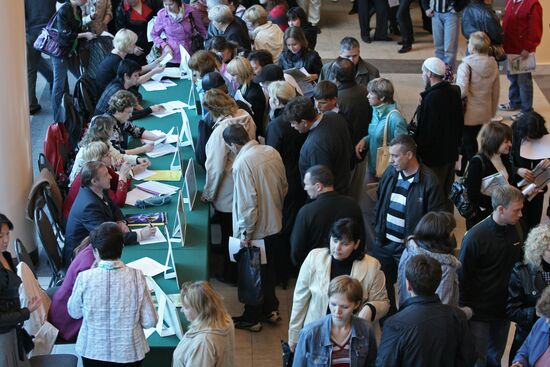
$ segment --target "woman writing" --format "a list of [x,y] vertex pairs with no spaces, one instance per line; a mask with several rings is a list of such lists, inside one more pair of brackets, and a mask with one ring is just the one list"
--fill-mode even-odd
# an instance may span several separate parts
[[299,340],[295,350],[293,367],[311,366],[311,358],[315,358],[315,366],[328,366],[373,367],[375,362],[377,349],[373,329],[367,321],[354,315],[361,307],[363,300],[363,287],[359,280],[346,275],[340,275],[332,280],[328,286],[328,300],[329,314],[306,325],[300,333]]
[[292,350],[298,341],[298,334],[303,327],[309,323],[318,320],[327,314],[329,303],[328,290],[330,281],[341,275],[348,275],[360,282],[363,292],[358,306],[359,316],[370,323],[375,322],[385,315],[390,307],[385,286],[385,278],[378,261],[365,253],[359,239],[360,235],[359,225],[348,218],[343,218],[335,222],[330,231],[330,249],[318,248],[311,251],[302,265],[299,273],[294,292],[292,311],[289,324],[289,344]]
[[[170,63],[180,65],[181,57],[179,46],[183,46],[190,55],[193,53],[191,48],[192,38],[194,31],[198,32],[204,38],[207,33],[200,14],[193,6],[182,3],[182,0],[163,0],[164,8],[158,12],[151,34],[154,44],[162,49],[162,55],[171,54],[173,57]],[[160,37],[164,32],[165,38]]]
[[0,344],[2,347],[2,355],[0,355],[0,366],[5,367],[26,367],[30,366],[26,356],[26,352],[22,349],[18,337],[18,329],[22,328],[23,322],[29,319],[31,313],[38,309],[41,304],[40,298],[36,297],[32,297],[29,302],[27,307],[22,308],[20,304],[19,291],[22,281],[17,275],[16,269],[10,252],[8,252],[8,248],[10,241],[10,231],[13,230],[13,224],[5,215],[0,213],[0,249],[1,253],[0,260]]
[[83,366],[112,366],[115,362],[129,366],[140,366],[149,348],[142,329],[154,327],[157,322],[157,315],[143,273],[139,270],[127,267],[120,259],[124,243],[123,233],[116,223],[110,223],[113,229],[112,242],[94,244],[94,254],[98,262],[97,267],[82,272],[78,274],[72,293],[68,301],[68,314],[75,319],[83,319],[77,340],[76,349],[77,353],[82,356]]
[[175,349],[173,356],[173,367],[198,366],[232,367],[234,363],[234,329],[233,322],[225,307],[220,295],[205,280],[192,283],[184,283],[181,288],[182,311],[191,325]]
[[394,91],[393,84],[388,79],[380,78],[376,78],[368,83],[368,93],[367,98],[369,103],[373,108],[372,120],[368,128],[368,135],[359,141],[355,148],[356,154],[358,159],[362,159],[362,152],[367,150],[367,161],[368,165],[367,172],[367,178],[369,182],[377,182],[376,172],[377,150],[383,145],[384,139],[384,132],[387,128],[387,135],[386,144],[388,144],[394,137],[407,134],[407,124],[404,118],[397,108],[394,98]]
[[321,71],[323,65],[320,57],[318,53],[308,47],[308,42],[301,28],[295,27],[289,27],[284,34],[284,42],[285,48],[279,58],[279,64],[283,70],[291,69],[293,68],[300,69],[303,67],[310,75],[305,80],[312,82],[318,79],[318,76]]

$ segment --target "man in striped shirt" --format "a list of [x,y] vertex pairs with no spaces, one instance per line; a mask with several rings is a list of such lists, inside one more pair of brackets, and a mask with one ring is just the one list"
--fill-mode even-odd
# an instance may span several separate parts
[[378,188],[374,231],[376,236],[372,254],[380,261],[382,269],[386,277],[386,287],[391,306],[388,316],[396,312],[396,305],[394,284],[397,280],[397,270],[399,262],[407,237],[412,234],[417,223],[426,213],[433,211],[444,210],[445,200],[436,176],[431,170],[419,161],[416,155],[416,145],[412,136],[404,135],[397,137],[390,142],[390,164],[380,180]]

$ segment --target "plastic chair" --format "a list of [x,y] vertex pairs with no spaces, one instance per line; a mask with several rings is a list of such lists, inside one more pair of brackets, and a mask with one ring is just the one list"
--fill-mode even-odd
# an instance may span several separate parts
[[49,287],[56,285],[63,279],[63,275],[62,271],[63,265],[61,251],[55,234],[52,228],[52,225],[46,213],[45,213],[43,205],[37,205],[34,214],[34,223],[36,232],[41,243],[46,253],[52,272],[52,276]]
[[24,262],[22,263],[28,264],[27,265],[33,273],[35,277],[36,278],[37,278],[36,271],[31,259],[24,246],[19,238],[17,238],[14,242],[14,247],[16,251],[16,256],[19,263]]
[[74,355],[68,354],[51,354],[49,355],[42,355],[33,357],[29,359],[31,367],[61,367],[59,366],[68,367],[76,367],[78,363],[78,357]]

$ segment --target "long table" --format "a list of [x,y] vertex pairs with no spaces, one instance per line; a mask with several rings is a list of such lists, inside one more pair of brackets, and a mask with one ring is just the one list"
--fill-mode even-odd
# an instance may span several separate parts
[[[179,282],[202,280],[208,280],[209,268],[208,269],[210,242],[209,219],[209,205],[201,201],[199,191],[191,213],[186,203],[187,228],[184,246],[176,242],[172,242],[174,260]],[[151,350],[146,356],[143,366],[170,366],[173,351],[180,340],[175,336],[161,338],[156,332],[147,339]],[[178,85],[163,91],[147,92],[141,88],[144,106],[176,100],[187,102],[190,84],[188,80],[174,80]],[[126,263],[145,257],[149,257],[163,264],[166,259],[168,246],[166,242],[157,244],[129,246],[124,248],[122,260]],[[180,112],[163,118],[152,116],[137,120],[133,123],[149,130],[159,129],[166,133],[176,125],[180,130],[182,122]],[[168,231],[171,236],[176,215],[177,195],[173,195],[171,203],[158,207],[153,207],[142,209],[130,206],[124,206],[123,211],[125,215],[161,211],[166,212],[168,217]],[[162,274],[153,277],[166,294],[177,293],[179,287],[174,279],[165,279]],[[172,161],[173,154],[151,159],[152,165],[148,169],[157,170],[168,170]],[[186,111],[190,123],[193,137],[196,143],[198,132],[198,125],[199,117],[194,109]],[[189,158],[194,158],[193,149],[189,146],[180,148],[183,164],[182,169],[184,174]],[[201,190],[204,185],[205,175],[204,169],[195,163],[195,169],[197,181],[197,189]],[[164,182],[171,185],[183,187],[183,174],[180,182]],[[142,143],[135,141],[130,141],[130,147],[136,146]],[[185,318],[181,315],[181,318],[186,328]]]

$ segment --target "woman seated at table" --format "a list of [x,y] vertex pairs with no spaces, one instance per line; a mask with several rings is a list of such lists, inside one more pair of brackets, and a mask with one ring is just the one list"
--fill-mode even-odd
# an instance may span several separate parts
[[142,172],[150,165],[150,161],[146,158],[141,158],[136,155],[122,154],[116,149],[112,145],[110,141],[111,135],[113,134],[115,122],[114,118],[106,115],[100,115],[93,118],[79,145],[79,150],[76,156],[69,178],[71,186],[84,163],[83,158],[83,148],[95,141],[99,141],[108,144],[111,161],[117,165],[125,162],[131,165],[133,173],[136,174]]
[[[122,162],[118,168],[118,174],[113,168],[112,159],[110,154],[108,145],[100,141],[95,141],[82,148],[82,164],[91,161],[100,161],[106,164],[111,180],[111,186],[108,191],[108,195],[115,204],[122,208],[125,204],[127,193],[131,186],[132,169],[131,165],[126,162]],[[72,182],[68,193],[63,203],[63,217],[67,219],[71,208],[81,186],[80,177],[80,173],[78,173]]]
[[253,81],[254,74],[249,61],[245,57],[237,56],[227,65],[227,71],[234,79],[238,85],[238,89],[243,97],[251,106],[254,121],[256,125],[258,136],[265,136],[264,132],[266,108],[266,100],[261,86]]
[[514,358],[513,363],[510,367],[542,367],[550,365],[550,287],[546,287],[536,305],[536,314],[540,317],[534,325],[525,341]]
[[[181,57],[179,46],[183,46],[190,55],[193,53],[191,49],[192,39],[194,32],[198,32],[202,37],[206,37],[207,32],[202,20],[200,13],[188,4],[182,3],[182,0],[163,0],[164,8],[158,12],[151,34],[155,46],[161,48],[163,57],[167,54],[171,54],[173,58],[170,63],[176,65],[180,65]],[[166,38],[160,38],[163,33]]]
[[59,338],[68,342],[75,342],[82,323],[82,319],[75,319],[68,315],[67,302],[72,293],[75,282],[78,274],[95,266],[96,259],[94,255],[94,248],[106,246],[107,247],[116,242],[120,229],[111,222],[106,222],[91,231],[89,237],[86,237],[82,244],[75,249],[75,256],[69,267],[61,285],[54,294],[52,298],[52,302],[48,314],[48,321],[59,330]]
[[464,184],[471,202],[476,209],[477,214],[474,217],[466,219],[466,225],[467,229],[471,228],[489,215],[493,211],[491,201],[490,192],[482,188],[483,179],[494,174],[499,173],[507,183],[514,185],[515,181],[514,174],[509,155],[512,144],[512,129],[507,125],[501,122],[489,122],[483,126],[478,136],[479,144],[479,152],[469,161],[469,165],[465,174]]
[[309,73],[309,77],[306,77],[305,80],[312,82],[317,80],[323,65],[320,57],[318,53],[308,47],[308,42],[301,28],[295,27],[289,27],[284,34],[284,43],[285,47],[279,58],[279,64],[283,70],[293,69],[291,68],[299,69],[304,68]]
[[298,341],[298,334],[303,327],[309,323],[317,320],[326,315],[329,304],[327,293],[330,281],[340,275],[349,275],[361,283],[363,290],[359,308],[359,316],[368,322],[373,323],[385,316],[389,309],[389,302],[385,286],[385,278],[378,260],[364,253],[364,245],[360,243],[360,226],[348,217],[336,221],[332,226],[330,232],[330,248],[320,248],[314,249],[309,253],[301,267],[295,287],[291,315],[289,325],[289,344],[292,350]]
[[[95,82],[98,89],[98,93],[101,94],[109,83],[115,79],[118,67],[121,61],[126,59],[126,56],[130,54],[139,54],[143,51],[136,44],[138,37],[134,32],[128,29],[120,29],[115,35],[113,42],[114,49],[102,60],[97,70]],[[165,67],[158,65],[161,59],[159,58],[153,62],[142,66],[139,79],[137,81],[137,85],[141,85],[150,79],[153,75],[163,71]]]
[[347,275],[341,275],[334,278],[328,286],[328,302],[329,314],[318,319],[306,325],[300,333],[298,343],[295,350],[293,367],[310,366],[313,358],[315,366],[374,366],[377,350],[375,337],[371,324],[362,318],[354,315],[362,306],[364,290],[361,283],[356,279]]
[[101,241],[93,244],[95,257],[98,261],[97,267],[79,273],[67,305],[69,315],[73,318],[82,320],[82,325],[79,331],[75,350],[82,358],[84,366],[111,366],[115,363],[127,364],[129,366],[140,366],[149,348],[143,329],[154,327],[157,322],[157,315],[143,273],[139,270],[128,267],[120,260],[124,243],[123,233],[116,223],[110,223],[112,232],[110,241]]
[[175,350],[173,356],[173,367],[196,366],[207,366],[230,367],[234,366],[234,328],[232,319],[228,313],[220,295],[205,280],[192,283],[183,283],[181,293],[182,311],[190,324],[189,328]]
[[110,139],[113,146],[123,154],[139,154],[147,152],[151,152],[154,148],[154,144],[145,144],[136,148],[131,149],[127,149],[128,145],[128,136],[130,135],[136,139],[158,140],[162,136],[158,136],[142,127],[135,126],[130,120],[134,109],[138,103],[137,99],[130,91],[120,90],[112,96],[109,102],[108,115],[114,118],[116,122]]

